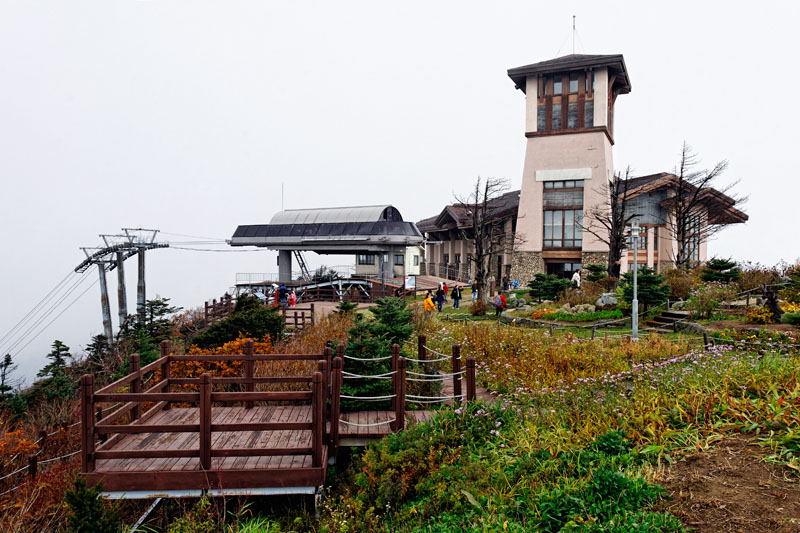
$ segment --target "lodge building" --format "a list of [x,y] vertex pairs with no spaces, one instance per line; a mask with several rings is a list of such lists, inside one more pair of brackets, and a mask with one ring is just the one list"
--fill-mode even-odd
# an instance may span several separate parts
[[[498,280],[506,276],[524,283],[538,273],[551,273],[567,277],[583,265],[608,262],[608,246],[583,228],[583,211],[609,205],[607,183],[613,178],[614,112],[618,96],[631,92],[631,85],[623,55],[579,55],[574,54],[508,70],[508,76],[526,96],[526,150],[521,189],[497,198],[496,221],[508,236],[491,263],[489,273]],[[666,205],[675,188],[676,177],[666,172],[632,179],[629,183],[629,207],[644,230],[636,261],[660,271],[672,266],[677,252],[677,244],[668,229],[671,223]],[[448,205],[437,215],[418,222],[417,227],[426,236],[427,242],[422,272],[465,281],[471,279],[472,253],[468,237],[471,223],[464,206]],[[734,199],[712,189],[705,197],[703,214],[697,224],[727,224],[746,222],[747,215],[736,209]],[[705,261],[707,253],[705,242],[699,236],[691,254],[697,263]],[[623,273],[633,261],[633,250],[626,250],[620,262]]]

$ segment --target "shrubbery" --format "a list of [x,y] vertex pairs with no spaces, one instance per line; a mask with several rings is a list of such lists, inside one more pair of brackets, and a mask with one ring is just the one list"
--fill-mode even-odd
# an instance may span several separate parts
[[715,312],[720,308],[723,303],[729,302],[737,296],[738,292],[738,287],[734,284],[729,284],[718,282],[708,282],[702,284],[690,293],[688,308],[696,315],[700,317],[711,318]]
[[678,269],[672,268],[663,272],[670,287],[670,299],[680,299],[684,300],[688,299],[692,291],[700,282],[697,270]]
[[604,320],[619,319],[623,317],[622,311],[618,309],[612,310],[604,310],[592,312],[576,313],[557,312],[544,314],[541,318],[549,320],[577,322],[586,322],[598,320]]
[[563,292],[573,285],[570,280],[560,278],[552,274],[536,274],[534,280],[529,282],[530,291],[529,292],[530,296],[540,302],[543,299],[554,300]]
[[243,310],[236,311],[228,317],[213,324],[209,328],[195,336],[192,342],[198,347],[204,349],[216,347],[235,340],[241,336],[260,338],[268,336],[272,338],[280,338],[284,328],[284,317],[274,308],[268,308],[260,305],[255,307],[243,306]]
[[469,311],[472,316],[484,316],[488,309],[487,303],[481,300],[477,300],[469,306]]
[[[644,267],[639,270],[637,277],[637,300],[645,311],[650,305],[659,305],[665,302],[669,298],[670,292],[670,287],[666,282],[666,278],[664,275],[656,274],[652,268]],[[633,272],[628,272],[623,275],[622,291],[624,300],[631,304],[633,297]]]

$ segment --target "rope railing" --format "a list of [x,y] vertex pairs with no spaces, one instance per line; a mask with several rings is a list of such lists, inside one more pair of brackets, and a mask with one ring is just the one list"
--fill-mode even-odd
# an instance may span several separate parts
[[377,396],[366,396],[362,397],[358,396],[340,395],[340,398],[347,399],[355,400],[372,401],[379,401],[392,399],[398,396],[396,393],[391,395]]
[[392,376],[398,372],[395,370],[387,373],[372,375],[364,375],[356,374],[344,371],[342,373],[344,379],[355,379],[359,378],[370,379],[392,379],[391,375]]
[[352,356],[344,355],[343,354],[344,359],[345,359],[368,362],[373,362],[391,359],[392,357],[391,355],[389,356],[380,357],[376,358],[360,358]]
[[396,419],[387,420],[373,423],[364,423],[366,424],[352,422],[341,419],[339,419],[339,422],[348,425],[360,427],[372,427],[386,424],[390,424],[396,421]]

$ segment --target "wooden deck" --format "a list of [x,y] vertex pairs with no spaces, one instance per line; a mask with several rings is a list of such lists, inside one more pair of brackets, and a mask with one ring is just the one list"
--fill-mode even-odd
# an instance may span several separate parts
[[[93,375],[86,375],[81,379],[82,413],[82,475],[91,483],[102,483],[106,497],[133,498],[196,496],[205,491],[229,494],[317,494],[324,482],[329,458],[333,461],[339,446],[361,445],[430,418],[432,411],[406,411],[406,359],[399,356],[399,346],[392,348],[392,410],[349,413],[340,413],[340,392],[342,383],[344,346],[339,345],[335,359],[330,349],[319,355],[255,354],[250,341],[245,354],[173,356],[162,342],[162,358],[140,369],[137,355],[131,356],[131,374],[95,392]],[[207,364],[242,361],[242,377],[214,376],[207,372],[198,377],[171,377],[171,364],[190,361]],[[257,361],[316,361],[316,371],[310,376],[254,376],[254,366]],[[309,390],[255,391],[256,384],[291,384],[292,389],[307,383]],[[475,398],[474,360],[467,359],[467,399]],[[460,394],[460,380],[454,380],[455,392]],[[460,354],[454,347],[454,358]]]

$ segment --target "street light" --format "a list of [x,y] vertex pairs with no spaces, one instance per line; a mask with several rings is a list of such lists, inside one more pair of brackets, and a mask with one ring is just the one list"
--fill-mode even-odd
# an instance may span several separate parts
[[634,222],[631,227],[631,234],[634,252],[633,259],[633,288],[632,311],[632,341],[638,341],[638,279],[637,281],[638,273],[637,260],[639,245],[638,246],[639,240],[640,228],[638,223]]

